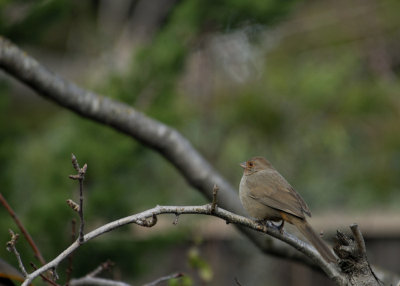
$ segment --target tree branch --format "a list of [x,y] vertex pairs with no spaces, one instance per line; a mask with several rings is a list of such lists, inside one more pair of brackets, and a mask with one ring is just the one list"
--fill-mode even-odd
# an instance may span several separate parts
[[84,236],[84,224],[83,203],[83,185],[84,177],[86,173],[87,169],[87,164],[85,164],[81,169],[80,167],[76,157],[73,153],[72,156],[72,164],[75,169],[78,173],[79,174],[73,175],[69,175],[69,178],[74,180],[78,180],[79,182],[79,196],[80,200],[79,202],[79,206],[78,206],[71,200],[67,200],[67,203],[73,206],[73,209],[78,211],[80,220],[79,240],[82,244]]
[[[212,199],[212,191],[214,184],[219,186],[219,198],[221,206],[236,213],[245,213],[238,199],[237,192],[192,146],[189,141],[176,130],[150,118],[128,105],[83,89],[48,70],[34,59],[8,40],[0,36],[0,67],[18,80],[30,87],[40,95],[84,117],[109,126],[137,140],[162,154],[166,159],[172,163],[185,178],[187,182],[202,193],[208,200]],[[248,229],[239,227],[239,229],[265,253],[284,258],[289,258],[313,266],[312,262],[295,250],[284,245],[277,244],[268,237],[260,237]]]
[[181,273],[174,273],[163,277],[161,277],[157,279],[156,280],[149,283],[144,284],[143,286],[155,286],[161,283],[162,282],[182,277],[184,275]]
[[73,279],[70,281],[70,285],[73,286],[84,285],[88,285],[107,286],[132,286],[129,284],[124,282],[101,278],[88,276],[87,276],[77,279]]
[[[133,223],[141,225],[150,220],[151,222],[157,215],[164,214],[173,214],[177,215],[188,214],[195,214],[215,216],[225,220],[228,223],[234,223],[251,229],[260,232],[268,234],[285,242],[294,247],[312,259],[326,274],[329,278],[336,282],[337,285],[347,285],[347,281],[343,277],[338,271],[336,265],[327,263],[315,249],[310,245],[302,241],[296,237],[284,231],[281,232],[278,228],[273,225],[263,225],[253,220],[233,213],[217,207],[213,210],[212,204],[200,206],[158,206],[140,213],[116,220],[100,227],[86,234],[82,243],[78,240],[73,243],[65,250],[54,259],[45,265],[33,272],[27,275],[26,279],[22,285],[27,286],[37,277],[42,273],[50,269],[56,268],[60,262],[67,258],[72,253],[83,244],[103,234],[125,225]],[[154,226],[154,223],[145,226]]]
[[33,250],[35,254],[35,255],[42,265],[46,263],[39,249],[36,245],[34,241],[27,230],[19,219],[18,217],[1,193],[0,194],[0,203],[5,207],[7,211],[13,219],[18,227]]
[[353,238],[349,237],[338,230],[337,233],[337,240],[334,248],[335,252],[340,258],[339,266],[341,269],[342,273],[348,277],[349,285],[360,285],[379,286],[384,284],[376,275],[371,267],[367,258],[366,246],[361,232],[357,224],[352,224],[350,227],[353,234]]
[[11,252],[13,252],[16,257],[21,271],[24,277],[26,278],[28,274],[25,267],[23,263],[20,255],[17,249],[16,248],[16,243],[19,237],[19,235],[14,233],[10,228],[9,231],[9,232],[11,236],[11,240],[7,242],[7,250]]

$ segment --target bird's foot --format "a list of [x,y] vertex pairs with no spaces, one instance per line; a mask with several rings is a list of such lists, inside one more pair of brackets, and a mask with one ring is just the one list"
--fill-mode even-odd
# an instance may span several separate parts
[[270,229],[276,229],[281,233],[279,234],[283,234],[283,229],[285,221],[283,219],[279,225],[276,225],[273,221],[262,219],[256,219],[256,222],[266,228],[265,230]]
[[280,234],[283,234],[283,229],[285,221],[283,220],[282,220],[280,225],[277,226],[278,230],[279,230]]
[[264,232],[266,232],[269,227],[270,229],[269,221],[262,219],[257,219],[255,220],[256,222],[257,223],[264,227]]

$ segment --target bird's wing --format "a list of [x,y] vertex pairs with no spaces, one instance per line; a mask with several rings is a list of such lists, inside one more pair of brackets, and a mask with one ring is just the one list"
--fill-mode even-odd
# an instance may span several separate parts
[[254,199],[263,204],[281,211],[283,211],[301,218],[305,218],[304,213],[311,216],[310,210],[307,205],[297,192],[292,187],[276,170],[267,170],[265,171],[260,171],[254,176],[250,176],[246,182],[249,186],[250,192],[250,196]]

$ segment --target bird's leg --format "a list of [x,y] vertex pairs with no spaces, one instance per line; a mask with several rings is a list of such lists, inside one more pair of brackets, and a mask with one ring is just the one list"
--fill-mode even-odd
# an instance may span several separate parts
[[285,221],[282,219],[281,224],[277,226],[278,229],[281,234],[283,234],[283,229]]

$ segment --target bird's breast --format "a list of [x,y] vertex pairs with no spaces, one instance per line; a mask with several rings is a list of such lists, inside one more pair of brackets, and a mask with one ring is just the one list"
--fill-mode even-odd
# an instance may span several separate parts
[[281,215],[279,211],[275,209],[261,203],[254,198],[251,194],[251,189],[247,181],[248,177],[244,175],[241,180],[239,187],[239,194],[240,200],[244,208],[251,217],[261,220],[281,220]]

